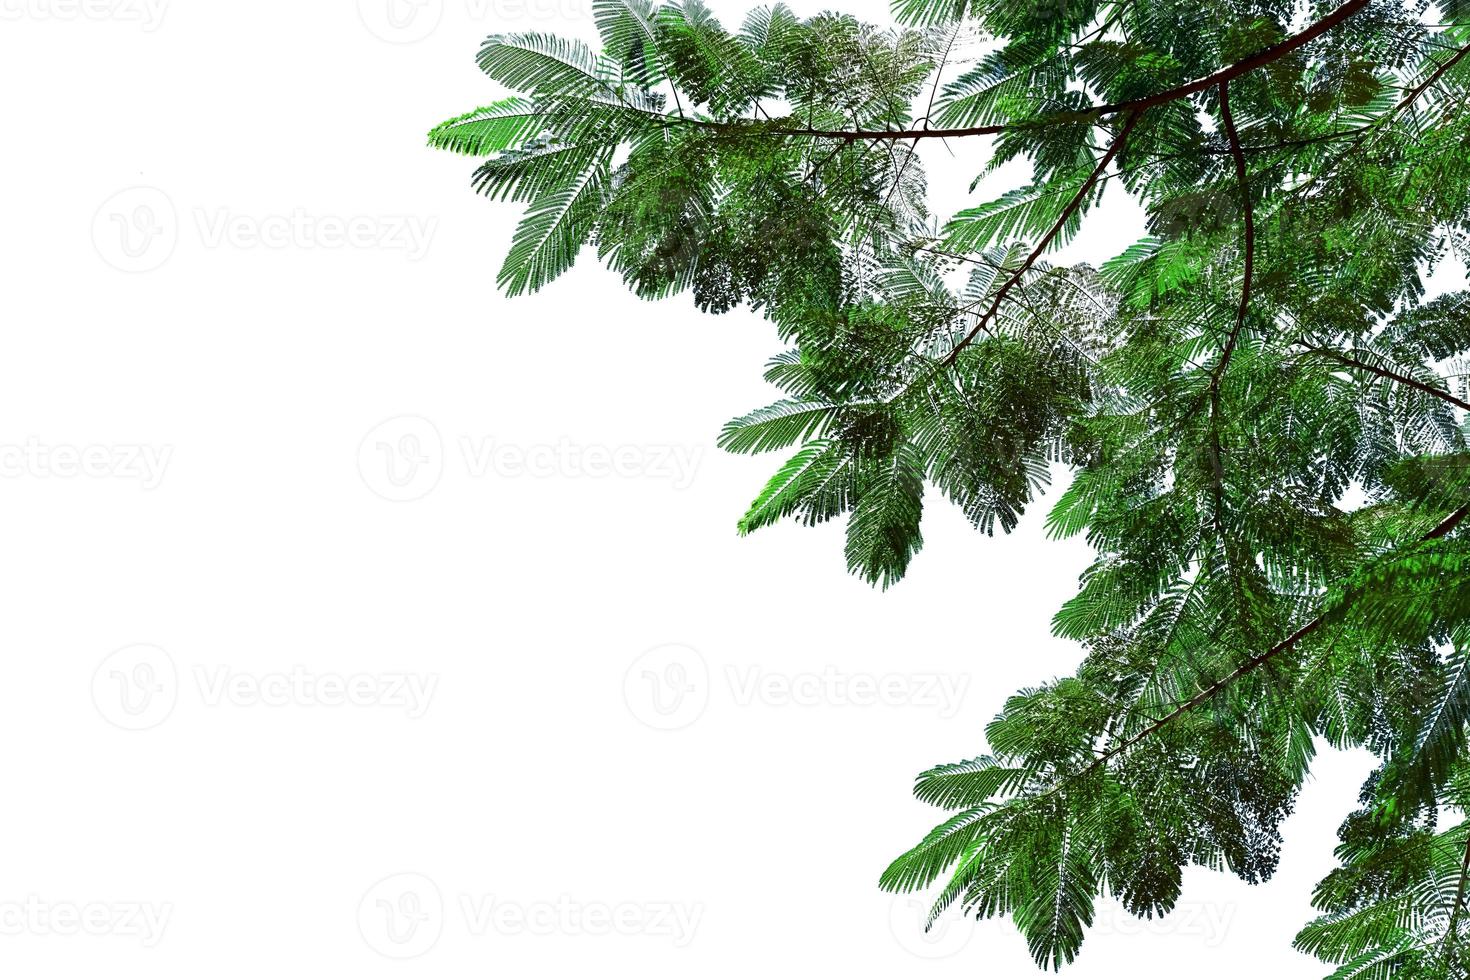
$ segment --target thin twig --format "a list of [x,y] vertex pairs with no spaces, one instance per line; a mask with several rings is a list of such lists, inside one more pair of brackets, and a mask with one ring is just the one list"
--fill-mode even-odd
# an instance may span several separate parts
[[979,318],[974,326],[943,360],[943,366],[952,365],[962,350],[966,347],[984,330],[1009,292],[1042,254],[1085,200],[1098,180],[1125,144],[1129,135],[1141,116],[1141,111],[1129,115],[1122,130],[1113,142],[1110,148],[1062,211],[1056,221],[1018,268],[997,291],[987,311]]

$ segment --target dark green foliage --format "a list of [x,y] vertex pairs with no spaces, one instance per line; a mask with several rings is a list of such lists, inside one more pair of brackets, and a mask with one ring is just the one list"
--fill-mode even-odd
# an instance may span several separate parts
[[[766,369],[783,398],[727,424],[720,443],[732,452],[788,454],[738,525],[743,534],[789,517],[807,525],[845,518],[848,568],[882,588],[899,580],[920,548],[923,501],[947,497],[983,532],[1010,531],[1062,466],[1070,477],[1044,520],[1055,537],[1084,535],[1098,556],[1052,626],[1087,649],[1076,674],[1015,695],[987,729],[988,755],[922,773],[915,794],[951,815],[880,877],[887,890],[938,888],[934,908],[1013,917],[1042,967],[1073,960],[1103,895],[1141,916],[1167,915],[1179,899],[1183,866],[1202,865],[1261,882],[1278,866],[1281,832],[1320,743],[1370,749],[1382,763],[1342,830],[1341,863],[1314,896],[1322,914],[1297,940],[1347,978],[1458,980],[1470,973],[1470,751],[1470,453],[1465,424],[1470,292],[1426,296],[1426,274],[1470,245],[1470,7],[1358,0],[1340,6],[1114,0],[898,0],[899,28],[886,31],[834,13],[801,20],[781,5],[755,10],[737,32],[725,29],[699,1],[597,0],[603,51],[541,34],[490,37],[478,64],[513,94],[431,131],[432,145],[481,158],[474,189],[528,206],[499,278],[509,293],[538,289],[567,269],[585,243],[645,298],[688,292],[704,311],[752,307],[771,319],[787,348]],[[976,179],[1018,159],[1032,170],[1024,184],[945,220],[930,217],[918,147],[993,137]],[[1072,237],[1105,195],[1127,195],[1144,207],[1148,235],[1099,267],[1050,267],[1044,257]]]

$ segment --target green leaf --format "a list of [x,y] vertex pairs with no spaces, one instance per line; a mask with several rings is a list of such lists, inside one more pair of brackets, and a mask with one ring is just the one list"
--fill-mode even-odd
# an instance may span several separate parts
[[848,523],[846,554],[849,569],[871,583],[886,589],[904,575],[911,559],[922,547],[923,542],[919,527],[922,512],[923,480],[922,463],[910,447],[904,446],[888,459],[874,466],[859,488],[857,502]]
[[509,252],[498,277],[499,284],[512,296],[539,289],[571,267],[577,252],[589,233],[601,202],[601,194],[608,171],[607,160],[602,158],[569,186],[537,198],[531,205],[516,232]]

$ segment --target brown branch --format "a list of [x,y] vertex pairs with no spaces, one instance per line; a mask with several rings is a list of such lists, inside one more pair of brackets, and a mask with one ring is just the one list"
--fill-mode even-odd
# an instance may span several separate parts
[[[930,118],[941,80],[951,52],[963,25],[957,25],[951,34],[943,54],[935,70],[935,74],[928,101],[922,121],[924,130],[929,129]],[[902,178],[915,155],[919,140],[915,138],[908,155],[896,175],[892,186],[885,197],[882,206],[886,208],[889,202],[900,187]]]
[[1251,295],[1254,258],[1255,234],[1252,202],[1248,182],[1246,163],[1230,108],[1228,81],[1220,81],[1219,92],[1221,116],[1234,160],[1237,179],[1239,185],[1244,219],[1244,265],[1241,295],[1234,327],[1222,351],[1221,359],[1214,372],[1211,383],[1212,391],[1218,394],[1221,379],[1232,355],[1247,316]]
[[[1074,773],[1060,778],[1032,801],[1058,793],[1071,779],[1083,777],[1104,766],[1111,760],[1128,752],[1133,747],[1184,715],[1208,701],[1235,681],[1294,648],[1299,643],[1322,628],[1326,623],[1326,614],[1321,614],[1264,653],[1248,660],[1225,677],[1209,685],[1185,702],[1134,735],[1102,752],[1086,766]],[[1470,504],[1466,504],[1451,514],[1419,539],[1420,543],[1442,538],[1450,533],[1470,515]]]
[[1135,112],[1127,117],[1123,128],[1109,149],[1066,206],[1048,232],[1043,236],[1023,262],[997,291],[988,309],[977,321],[975,325],[941,362],[945,366],[952,365],[962,350],[971,343],[980,332],[985,329],[1010,290],[1016,285],[1060,232],[1124,145],[1130,133],[1140,118],[1141,113]]
[[1399,111],[1411,104],[1451,68],[1470,53],[1470,46],[1460,48],[1455,55],[1441,64],[1421,83],[1410,91],[1400,103],[1395,106],[1394,112]]
[[1234,161],[1244,219],[1244,265],[1241,295],[1234,325],[1222,350],[1220,359],[1212,373],[1209,390],[1210,412],[1210,447],[1212,470],[1213,521],[1219,538],[1237,602],[1244,609],[1246,605],[1234,567],[1231,542],[1227,538],[1224,527],[1224,471],[1220,436],[1221,406],[1221,382],[1243,328],[1249,308],[1253,274],[1255,233],[1252,202],[1249,187],[1246,162],[1230,107],[1228,80],[1219,83],[1219,97],[1222,120]]
[[1364,9],[1369,0],[1349,0],[1301,32],[1204,77],[1147,97],[1099,105],[1030,122],[944,129],[872,130],[835,130],[791,129],[770,131],[776,135],[833,138],[849,138],[857,140],[889,140],[993,135],[1009,131],[1105,117],[1126,113],[1137,114],[1147,109],[1207,90],[1271,63],[1309,43]]
[[1327,348],[1305,345],[1307,350],[1329,358],[1349,367],[1363,370],[1382,378],[1400,383],[1440,399],[1459,408],[1470,411],[1470,403],[1422,381],[1360,360]]
[[1291,192],[1293,196],[1303,196],[1322,180],[1334,174],[1341,163],[1358,149],[1370,135],[1395,117],[1419,98],[1446,72],[1470,52],[1470,45],[1466,45],[1455,55],[1439,65],[1423,82],[1408,91],[1405,97],[1391,109],[1360,129],[1356,137],[1324,167],[1320,169],[1308,180],[1298,186]]
[[[1248,674],[1292,649],[1303,640],[1320,630],[1326,624],[1326,614],[1321,614],[1263,653],[1249,659],[1223,678],[1209,685],[1180,706],[1124,741],[1109,748],[1083,770],[1084,774],[1102,766],[1110,760],[1126,752],[1173,721],[1209,700],[1236,680]],[[1433,529],[1420,538],[1421,543],[1445,537],[1470,515],[1470,504],[1466,504],[1444,519]]]
[[[999,264],[985,258],[982,252],[979,258],[931,246],[916,244],[910,242],[907,247],[916,252],[920,251],[962,262],[986,267],[999,273],[1006,272],[1005,268]],[[1068,286],[1091,303],[1093,307],[1106,317],[1112,314],[1100,301],[1084,288],[1064,276],[1058,275],[1056,281]],[[1054,268],[1047,272],[1059,272]],[[1087,356],[1096,363],[1095,358]]]

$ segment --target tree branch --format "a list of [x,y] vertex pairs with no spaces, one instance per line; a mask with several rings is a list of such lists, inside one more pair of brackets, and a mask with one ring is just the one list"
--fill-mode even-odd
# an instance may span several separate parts
[[1415,101],[1431,86],[1451,68],[1470,53],[1470,44],[1459,49],[1457,53],[1438,66],[1426,79],[1417,86],[1410,90],[1401,102],[1395,106],[1394,112],[1398,112]]
[[1304,345],[1308,351],[1330,358],[1348,367],[1363,370],[1382,378],[1400,383],[1440,399],[1461,409],[1470,411],[1470,403],[1434,386],[1405,375],[1347,356],[1331,349],[1308,345]]
[[[1123,754],[1167,725],[1211,699],[1235,681],[1294,648],[1299,643],[1319,630],[1327,623],[1324,613],[1304,625],[1263,653],[1249,659],[1223,678],[1209,685],[1180,706],[1124,741],[1108,749],[1081,772],[1084,774],[1099,768],[1112,759]],[[1421,543],[1445,537],[1470,515],[1470,504],[1466,504],[1451,514],[1419,539]]]
[[1456,54],[1442,63],[1421,83],[1408,91],[1405,97],[1390,110],[1375,118],[1373,122],[1361,128],[1354,139],[1324,167],[1320,169],[1308,180],[1299,185],[1291,192],[1293,196],[1303,196],[1322,180],[1334,174],[1341,163],[1361,146],[1370,135],[1395,117],[1419,98],[1446,72],[1470,52],[1470,45],[1466,45]]
[[1222,120],[1234,161],[1244,219],[1244,265],[1241,295],[1234,326],[1222,350],[1220,359],[1212,373],[1209,390],[1210,412],[1210,447],[1212,470],[1213,523],[1220,541],[1235,597],[1243,612],[1246,605],[1234,567],[1233,549],[1224,529],[1224,471],[1220,436],[1221,408],[1221,383],[1243,328],[1249,308],[1252,284],[1255,240],[1253,212],[1245,159],[1230,107],[1228,80],[1219,83],[1219,97]]
[[1099,105],[1028,122],[947,129],[869,130],[836,130],[790,129],[770,131],[777,135],[868,140],[889,140],[994,135],[1003,132],[1106,117],[1126,113],[1136,114],[1150,108],[1205,91],[1277,60],[1309,43],[1364,9],[1369,0],[1350,0],[1299,33],[1204,77],[1147,97]]
[[953,364],[961,351],[986,327],[1011,289],[1016,285],[1060,232],[1072,215],[1086,198],[1100,177],[1123,147],[1129,135],[1141,116],[1141,111],[1129,115],[1122,130],[1109,149],[1066,206],[1048,232],[1043,236],[1023,262],[997,291],[987,311],[978,319],[976,324],[943,360],[942,365],[949,366]]
[[1251,296],[1254,258],[1255,234],[1252,202],[1248,182],[1246,163],[1230,108],[1228,81],[1220,81],[1219,88],[1221,116],[1234,160],[1244,219],[1244,265],[1241,295],[1234,327],[1222,351],[1221,359],[1213,374],[1211,387],[1217,398],[1220,383],[1242,330],[1247,314]]

